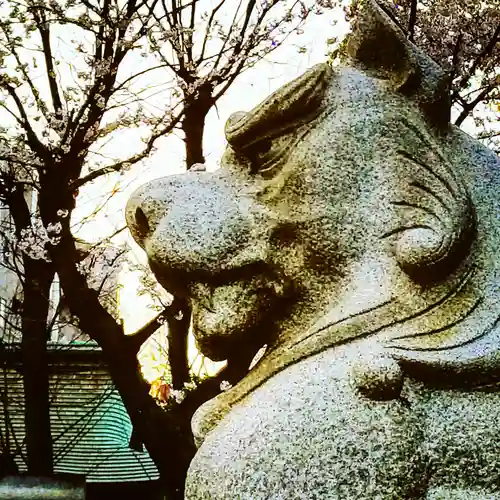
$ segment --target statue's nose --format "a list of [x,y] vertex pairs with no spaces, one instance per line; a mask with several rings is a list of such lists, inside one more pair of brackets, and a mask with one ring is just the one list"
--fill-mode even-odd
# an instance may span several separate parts
[[141,187],[133,194],[127,205],[126,211],[127,223],[135,240],[144,248],[150,261],[164,270],[209,271],[215,267],[222,268],[250,238],[252,230],[251,206],[247,199],[237,195],[233,186],[223,177],[200,172],[188,173],[156,180]]
[[159,179],[143,185],[133,193],[128,202],[126,208],[125,213],[127,225],[135,241],[144,249],[147,240],[155,230],[160,220],[166,213],[174,201],[171,184],[164,179]]
[[143,185],[133,193],[128,202],[125,212],[127,224],[136,242],[144,248],[145,240],[157,226],[162,217],[164,217],[169,207],[175,203],[176,192],[186,186],[193,184],[200,180],[200,176],[192,173],[199,172],[206,172],[206,168],[204,164],[193,164],[189,170],[189,175],[180,175],[156,179]]

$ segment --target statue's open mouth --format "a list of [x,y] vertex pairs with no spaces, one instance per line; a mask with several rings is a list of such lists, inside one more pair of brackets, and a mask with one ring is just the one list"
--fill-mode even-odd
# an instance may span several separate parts
[[193,331],[201,350],[211,358],[215,360],[227,359],[236,350],[241,349],[242,345],[256,342],[258,337],[260,345],[264,344],[265,328],[261,318],[267,316],[272,295],[267,283],[261,278],[255,277],[247,281],[237,281],[222,286],[212,287],[205,283],[197,283],[190,287],[192,291],[192,318]]
[[269,269],[264,273],[260,262],[239,268],[223,271],[214,276],[203,273],[162,273],[161,269],[152,267],[158,280],[163,287],[173,294],[187,298],[192,309],[192,324],[193,332],[201,352],[214,361],[226,360],[239,349],[252,347],[256,351],[268,341],[269,323],[269,312],[279,286],[278,282],[269,278]]

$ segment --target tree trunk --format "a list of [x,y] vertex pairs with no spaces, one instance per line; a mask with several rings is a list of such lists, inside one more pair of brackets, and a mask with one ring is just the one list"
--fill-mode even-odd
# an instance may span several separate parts
[[191,310],[187,300],[185,299],[176,298],[174,304],[179,307],[176,317],[167,317],[168,331],[168,357],[172,379],[172,387],[177,390],[182,390],[185,383],[189,381],[190,376],[189,369],[189,363],[187,354],[188,344],[188,336],[191,317]]
[[[63,220],[62,241],[51,252],[69,308],[78,319],[80,329],[98,343],[102,349],[112,379],[130,416],[133,427],[148,451],[159,471],[168,500],[183,500],[185,479],[189,465],[196,451],[191,430],[191,417],[199,405],[219,392],[220,382],[229,378],[212,379],[186,398],[183,404],[175,405],[167,410],[160,408],[149,394],[149,386],[142,377],[133,343],[128,342],[121,327],[99,302],[97,293],[88,287],[85,279],[76,268],[76,251],[68,220]],[[203,151],[203,135],[205,119],[211,104],[211,95],[209,91],[204,97],[187,107],[182,126],[185,134],[187,166],[204,162]],[[187,357],[187,339],[190,321],[190,309],[186,302],[178,302],[182,317],[176,321],[169,335],[169,349],[176,359],[172,364],[172,377],[177,388],[181,388],[189,376]],[[61,202],[61,189],[57,197],[45,192],[42,200],[41,211],[44,223],[55,222],[54,215],[59,207],[66,208]],[[52,205],[58,197],[58,207]]]
[[200,95],[195,101],[189,102],[189,98],[186,98],[185,111],[184,117],[182,121],[182,128],[185,137],[186,165],[188,169],[193,165],[197,163],[204,163],[205,159],[203,153],[203,137],[206,117],[213,103],[211,95],[212,89],[209,87],[200,89]]
[[25,283],[23,289],[24,296],[22,310],[22,338],[21,345],[23,361],[22,368],[24,386],[25,406],[25,424],[28,474],[42,476],[50,476],[53,471],[53,452],[50,422],[49,373],[47,350],[47,323],[49,311],[50,295],[50,289],[54,276],[54,270],[51,263],[40,260],[35,261],[26,256],[24,260]]

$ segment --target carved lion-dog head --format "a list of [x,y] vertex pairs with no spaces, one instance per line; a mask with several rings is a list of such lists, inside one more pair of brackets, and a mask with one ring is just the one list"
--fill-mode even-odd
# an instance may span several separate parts
[[[280,89],[251,111],[232,114],[224,127],[228,144],[218,172],[192,171],[151,181],[136,191],[126,207],[127,223],[134,237],[148,255],[151,268],[164,288],[191,301],[193,312],[192,327],[201,351],[214,360],[227,359],[240,350],[256,351],[267,343],[267,353],[240,383],[211,402],[211,409],[221,414],[278,370],[319,351],[362,336],[372,336],[386,354],[410,372],[425,367],[457,374],[475,373],[492,374],[497,368],[496,360],[500,293],[499,262],[493,256],[500,243],[499,201],[500,173],[497,157],[449,123],[448,75],[407,40],[403,32],[375,1],[359,2],[351,33],[345,43],[341,65],[320,64]],[[439,380],[456,380],[453,375]]]

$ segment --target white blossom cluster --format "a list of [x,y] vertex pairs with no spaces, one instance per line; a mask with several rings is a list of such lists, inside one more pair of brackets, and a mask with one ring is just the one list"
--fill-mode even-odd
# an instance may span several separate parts
[[220,390],[224,392],[230,389],[232,386],[229,382],[224,380],[224,381],[221,382],[220,386]]
[[191,380],[192,381],[186,382],[183,385],[183,389],[181,390],[172,390],[170,393],[170,397],[172,397],[177,404],[179,404],[183,402],[189,392],[194,390],[198,387],[195,381]]
[[47,123],[49,127],[58,133],[62,133],[66,128],[68,124],[68,117],[65,112],[61,111],[60,113],[47,113]]
[[61,223],[49,224],[47,229],[39,218],[35,218],[32,222],[30,226],[21,230],[19,240],[16,240],[14,233],[7,237],[17,244],[17,248],[32,259],[39,260],[51,261],[47,245],[57,245],[61,238],[60,234],[62,229]]
[[[43,161],[29,149],[24,146],[23,137],[10,136],[6,141],[2,136],[4,132],[0,129],[0,159],[6,161],[0,163],[0,173],[8,171],[10,177],[12,175],[15,182],[23,182],[33,180],[34,172],[34,168],[43,166]],[[14,163],[14,168],[9,168],[8,162]]]
[[170,392],[170,396],[174,399],[177,404],[181,404],[185,398],[186,396],[186,391],[182,390],[173,390]]
[[110,72],[113,61],[113,57],[109,57],[104,59],[96,61],[93,60],[91,63],[94,69],[94,73],[96,78],[100,78],[100,77],[104,76]]
[[156,385],[155,389],[158,387],[158,386],[167,385],[168,389],[167,394],[167,399],[163,398],[155,397],[154,394],[155,390],[149,394],[156,398],[156,403],[163,408],[167,407],[173,403],[177,404],[181,404],[185,399],[189,393],[197,388],[197,384],[194,380],[184,383],[183,388],[180,390],[172,389],[170,384],[163,377],[152,383],[152,388]]

